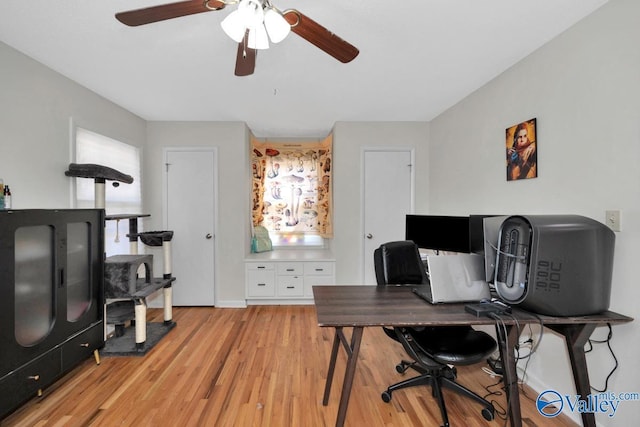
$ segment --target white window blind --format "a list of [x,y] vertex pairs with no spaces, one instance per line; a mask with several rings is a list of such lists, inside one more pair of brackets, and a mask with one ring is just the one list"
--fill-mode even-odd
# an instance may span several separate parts
[[[133,184],[119,183],[118,188],[112,185],[113,181],[107,181],[105,188],[105,210],[107,215],[124,214],[142,214],[141,181],[141,166],[139,148],[81,128],[76,128],[75,145],[75,163],[84,164],[98,164],[112,168],[133,177]],[[107,255],[126,254],[130,251],[126,235],[128,231],[128,220],[123,221],[107,221],[105,232],[105,248]],[[93,179],[76,178],[76,207],[81,208],[91,208],[95,207],[94,192],[95,184]],[[143,228],[139,224],[139,232]]]

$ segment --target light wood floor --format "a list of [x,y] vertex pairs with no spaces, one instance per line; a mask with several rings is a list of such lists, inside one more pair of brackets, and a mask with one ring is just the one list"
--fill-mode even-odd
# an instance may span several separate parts
[[[145,357],[102,357],[101,366],[89,359],[45,391],[42,397],[33,399],[2,421],[2,426],[177,426],[334,426],[345,360],[344,353],[339,357],[332,395],[328,406],[321,405],[333,329],[317,327],[314,306],[252,306],[246,309],[194,308],[175,308],[173,314],[178,325]],[[346,421],[346,426],[439,426],[441,421],[437,407],[427,387],[416,387],[395,392],[391,403],[384,403],[379,395],[385,388],[403,377],[395,371],[395,364],[405,356],[400,345],[387,338],[380,328],[366,328]],[[445,397],[452,426],[504,426],[505,420],[498,418],[491,422],[484,421],[476,404],[445,391]],[[521,399],[525,426],[575,426],[565,417],[546,419],[535,410],[535,393],[529,390]],[[484,389],[497,382],[477,366],[460,369],[458,380],[483,395],[489,393]],[[150,319],[161,322],[161,310],[149,310]],[[505,395],[495,396],[496,406],[505,407]],[[500,385],[489,388],[499,392]]]

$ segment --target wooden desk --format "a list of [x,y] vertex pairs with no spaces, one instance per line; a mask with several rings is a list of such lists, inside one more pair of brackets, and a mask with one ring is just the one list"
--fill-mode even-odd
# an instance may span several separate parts
[[[589,337],[597,326],[630,322],[632,318],[608,311],[597,315],[577,317],[560,317],[538,316],[517,309],[513,309],[513,318],[504,315],[505,328],[496,324],[493,319],[474,316],[464,311],[464,304],[448,304],[430,305],[412,293],[408,287],[358,285],[354,286],[314,286],[313,291],[319,326],[336,328],[322,405],[328,404],[338,351],[341,343],[348,356],[336,424],[340,427],[344,424],[364,328],[382,326],[440,326],[463,325],[496,325],[499,348],[505,372],[503,377],[508,398],[510,423],[512,427],[522,426],[516,368],[515,350],[521,325],[540,323],[564,336],[578,393],[584,398],[591,393],[584,347]],[[582,413],[583,426],[595,427],[595,416],[591,413]],[[346,326],[353,329],[350,343],[346,338],[343,331]]]

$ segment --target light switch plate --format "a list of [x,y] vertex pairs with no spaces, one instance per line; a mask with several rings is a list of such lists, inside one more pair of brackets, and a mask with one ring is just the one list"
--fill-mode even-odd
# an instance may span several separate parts
[[617,232],[621,231],[621,218],[619,210],[607,210],[605,214],[605,224],[611,228],[612,230]]

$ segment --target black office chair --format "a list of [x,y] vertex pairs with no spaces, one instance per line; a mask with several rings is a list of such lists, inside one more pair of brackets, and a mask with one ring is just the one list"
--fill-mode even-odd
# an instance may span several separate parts
[[[471,326],[443,326],[439,327],[409,328],[405,327],[383,328],[388,336],[401,343],[412,361],[403,360],[396,367],[397,372],[404,373],[409,367],[421,374],[390,386],[382,394],[382,399],[386,402],[391,401],[393,391],[411,386],[430,385],[434,396],[437,400],[445,427],[450,426],[442,391],[443,386],[473,400],[483,406],[481,413],[487,421],[494,420],[495,412],[492,404],[475,393],[456,382],[456,369],[449,365],[470,365],[483,361],[495,351],[497,344],[491,336],[483,332],[474,330]],[[384,244],[374,251],[374,261],[377,283],[382,286],[396,284],[423,285],[429,282],[416,244],[411,241],[397,241]]]

